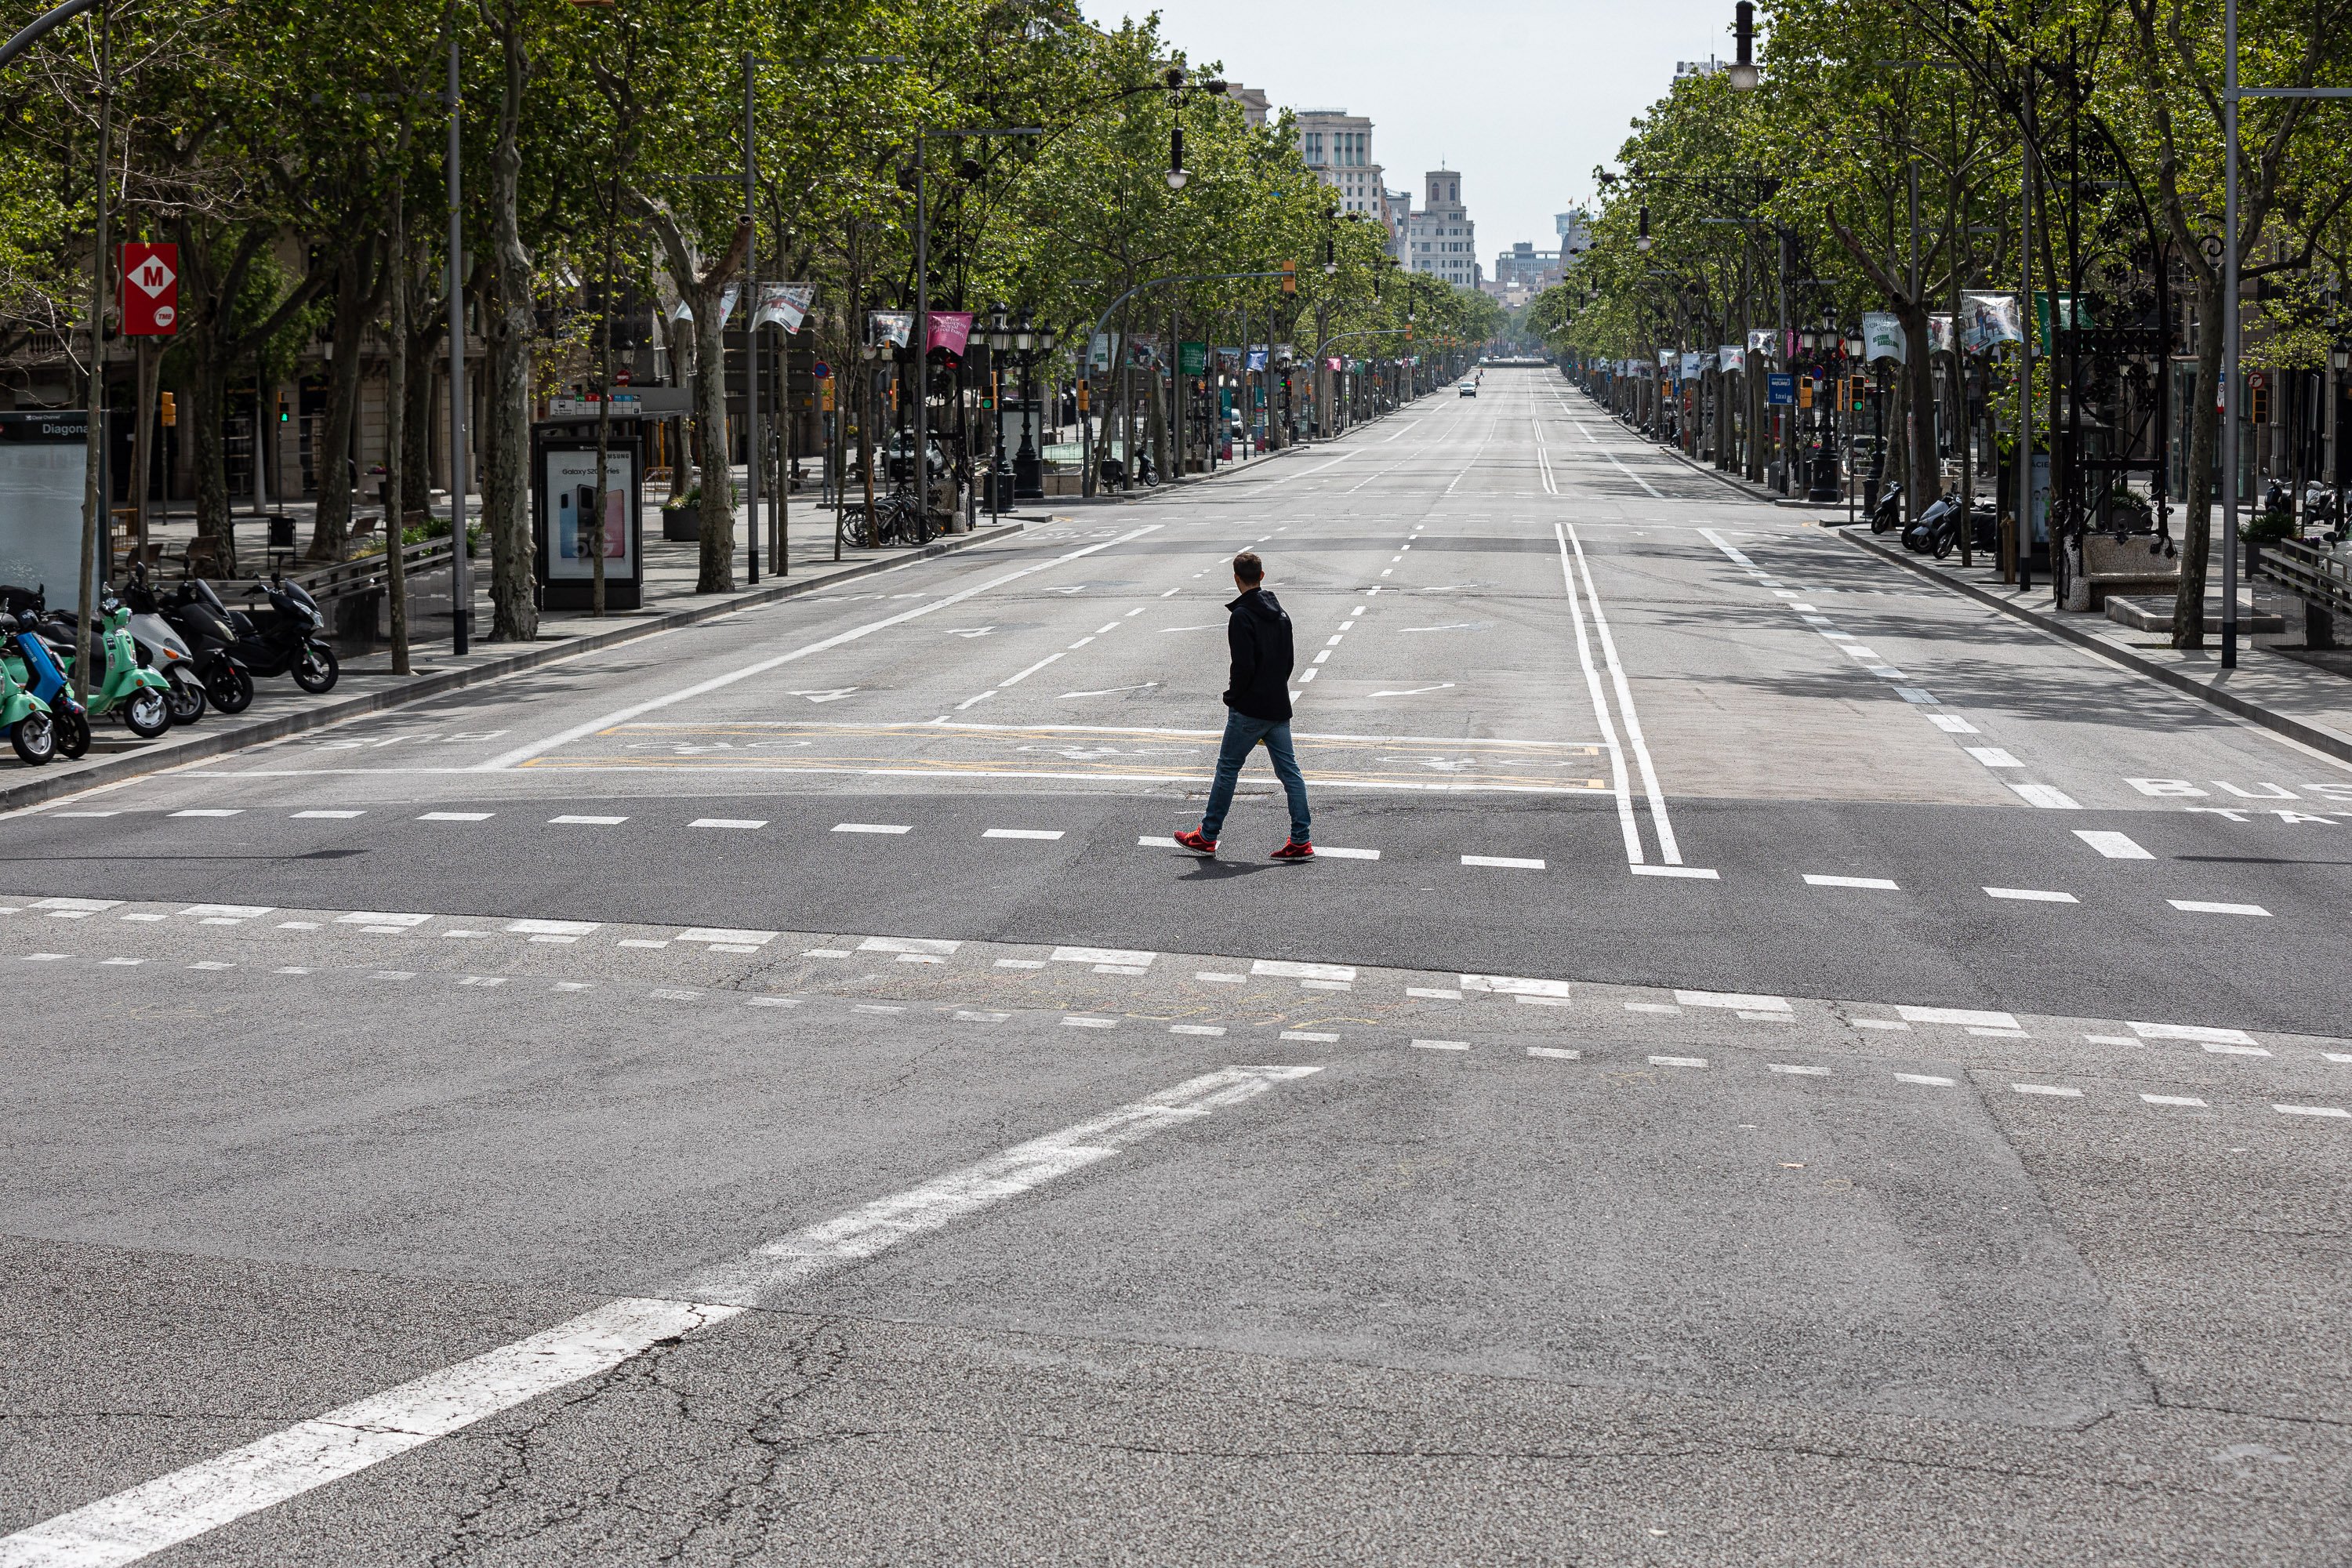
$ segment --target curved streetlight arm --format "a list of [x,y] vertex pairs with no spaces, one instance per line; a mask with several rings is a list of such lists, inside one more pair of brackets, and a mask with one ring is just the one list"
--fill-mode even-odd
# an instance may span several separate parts
[[66,0],[62,4],[30,23],[0,47],[0,68],[4,68],[18,56],[58,26],[94,8],[100,0]]

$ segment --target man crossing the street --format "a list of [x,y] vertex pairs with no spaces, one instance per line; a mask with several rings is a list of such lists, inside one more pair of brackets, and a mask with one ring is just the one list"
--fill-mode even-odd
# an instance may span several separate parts
[[1307,788],[1296,758],[1290,729],[1292,713],[1288,683],[1295,662],[1291,621],[1274,595],[1264,588],[1265,564],[1255,552],[1244,550],[1232,563],[1238,596],[1228,604],[1231,668],[1223,700],[1229,710],[1211,793],[1200,829],[1175,835],[1179,846],[1213,857],[1244,761],[1262,742],[1286,791],[1290,818],[1289,838],[1271,855],[1276,860],[1304,860],[1313,858]]

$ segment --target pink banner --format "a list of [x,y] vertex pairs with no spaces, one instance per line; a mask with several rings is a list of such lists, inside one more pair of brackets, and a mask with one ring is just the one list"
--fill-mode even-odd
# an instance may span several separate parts
[[960,357],[964,353],[974,319],[971,312],[929,312],[926,350],[943,349],[950,355]]

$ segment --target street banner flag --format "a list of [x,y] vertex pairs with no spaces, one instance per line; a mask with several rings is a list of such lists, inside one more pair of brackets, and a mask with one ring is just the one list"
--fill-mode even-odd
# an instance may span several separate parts
[[753,316],[752,327],[772,324],[780,325],[787,335],[798,332],[812,305],[815,289],[812,283],[780,283],[761,284],[760,303]]
[[905,348],[909,344],[913,329],[914,313],[910,311],[877,311],[869,312],[868,342],[875,345]]
[[1202,375],[1208,372],[1208,350],[1204,342],[1184,341],[1179,343],[1179,366],[1181,374],[1187,375]]
[[1770,328],[1750,329],[1748,334],[1747,350],[1748,353],[1769,358],[1774,356],[1776,331]]
[[1907,338],[1897,317],[1893,312],[1864,312],[1863,330],[1865,363],[1889,358],[1898,363],[1907,363]]
[[929,311],[926,351],[942,350],[950,357],[960,358],[965,351],[974,320],[972,312],[952,312]]
[[1114,366],[1118,340],[1116,333],[1102,332],[1094,334],[1090,342],[1087,363],[1090,372],[1109,372]]
[[178,259],[176,244],[125,243],[120,247],[121,282],[120,310],[124,335],[175,335],[177,320]]
[[1657,352],[1657,365],[1662,368],[1671,368],[1675,363],[1675,351],[1661,349]]
[[1703,365],[1701,353],[1696,351],[1684,351],[1680,356],[1679,377],[1685,381],[1696,379],[1702,374]]
[[1748,351],[1744,345],[1733,344],[1719,345],[1717,354],[1719,366],[1727,374],[1744,374],[1747,368],[1746,362]]
[[1928,316],[1929,350],[1931,353],[1949,353],[1954,346],[1953,316],[1937,314]]
[[2018,300],[2015,295],[1993,293],[1963,293],[1959,328],[1961,349],[1971,355],[1985,353],[2000,342],[2021,342],[2021,327]]
[[[740,293],[740,284],[729,284],[722,296],[719,313],[721,327],[731,318]],[[671,307],[668,319],[673,322],[693,321],[695,317],[691,306],[681,298]]]

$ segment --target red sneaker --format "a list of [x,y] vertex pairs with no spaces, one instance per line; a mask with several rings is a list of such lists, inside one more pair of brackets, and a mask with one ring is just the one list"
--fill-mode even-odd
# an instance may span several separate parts
[[1276,860],[1305,860],[1314,857],[1315,851],[1310,842],[1293,839],[1288,841],[1272,853],[1271,858]]
[[1217,841],[1204,837],[1198,830],[1181,831],[1173,836],[1175,843],[1181,847],[1206,856],[1214,856],[1217,850]]

